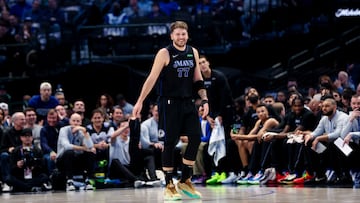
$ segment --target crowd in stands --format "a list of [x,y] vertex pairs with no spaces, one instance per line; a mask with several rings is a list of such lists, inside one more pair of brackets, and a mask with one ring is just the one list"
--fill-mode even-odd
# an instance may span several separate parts
[[[218,118],[201,119],[202,103],[196,103],[202,128],[202,139],[193,173],[193,183],[206,184],[352,184],[356,187],[360,187],[360,167],[357,160],[359,155],[360,95],[359,66],[354,63],[339,71],[335,78],[332,74],[319,76],[319,83],[308,89],[298,84],[296,79],[289,78],[287,86],[272,94],[260,92],[254,87],[246,88],[242,95],[237,95],[227,107],[227,116],[232,115],[224,120],[225,148],[227,156],[221,157],[214,162],[213,154],[209,154],[209,143]],[[67,101],[64,92],[58,88],[54,94],[52,84],[45,82],[40,84],[39,95],[24,95],[23,110],[14,112],[9,108],[10,96],[3,87],[0,87],[0,117],[1,127],[0,162],[2,191],[23,192],[58,189],[72,191],[81,188],[88,190],[106,185],[117,187],[160,186],[163,176],[157,172],[161,167],[161,152],[163,148],[163,134],[157,131],[157,105],[152,101],[141,119],[132,118],[132,104],[121,94],[114,96],[107,93],[100,95],[95,103],[96,108],[89,111],[85,108],[90,101],[77,100]],[[32,66],[40,53],[48,57],[48,61],[57,61],[64,44],[64,30],[81,25],[110,25],[155,22],[166,22],[174,18],[185,18],[194,23],[199,23],[204,26],[212,20],[223,22],[233,20],[241,26],[242,37],[251,38],[258,18],[270,8],[285,7],[292,8],[298,6],[289,4],[294,1],[283,1],[283,5],[271,5],[266,1],[258,1],[255,14],[248,1],[214,1],[210,0],[196,1],[151,1],[147,0],[113,1],[94,1],[20,0],[12,1],[0,0],[0,45],[16,44],[20,46],[7,46],[5,57],[0,58],[3,74],[11,72],[24,75],[24,66]],[[82,22],[74,25],[69,15],[74,10],[87,14]],[[186,147],[187,137],[181,137],[176,154],[179,158]],[[101,33],[115,36],[128,35],[127,30],[115,29]],[[311,16],[295,20],[306,28]],[[349,145],[353,151],[345,156],[340,148],[344,145]],[[162,27],[155,29],[147,29],[145,34],[163,33]],[[212,106],[222,97],[214,95]],[[343,142],[340,147],[335,144],[339,141]],[[301,5],[302,10],[307,5]]]
[[[249,38],[255,33],[266,31],[283,33],[295,27],[300,27],[299,33],[308,33],[311,26],[316,27],[320,24],[331,23],[335,3],[333,2],[326,7],[319,6],[315,1],[307,4],[300,1],[270,1],[264,0],[260,1],[244,0],[202,0],[196,1],[176,0],[96,0],[92,1],[86,0],[67,1],[63,0],[0,0],[0,44],[5,45],[1,49],[0,63],[7,68],[2,68],[2,75],[6,75],[10,72],[21,76],[28,67],[59,65],[65,65],[70,61],[71,55],[80,26],[125,25],[130,25],[146,23],[168,23],[175,19],[186,20],[192,28],[192,43],[199,46],[205,44],[209,46],[225,41],[231,41],[232,39]],[[135,34],[122,28],[103,29],[102,37],[130,35]],[[151,26],[144,30],[137,31],[136,35],[168,34],[166,28],[162,27]],[[309,15],[295,15],[309,9]],[[58,54],[61,49],[63,54]],[[10,44],[17,46],[8,46]]]
[[[155,160],[151,150],[139,147],[141,127],[139,121],[130,117],[132,110],[132,105],[126,101],[122,94],[117,95],[115,104],[109,93],[100,95],[95,108],[91,113],[89,119],[85,114],[85,102],[80,99],[68,103],[62,90],[58,88],[53,95],[51,83],[44,82],[40,84],[39,94],[33,95],[25,105],[23,110],[5,114],[9,109],[7,103],[1,102],[1,165],[1,181],[2,191],[23,192],[34,192],[55,189],[64,189],[71,191],[81,188],[87,190],[92,190],[95,185],[99,186],[95,180],[99,180],[102,185],[106,183],[110,185],[140,187],[145,185],[152,186],[160,186],[160,181],[156,174]],[[9,118],[10,123],[6,122]]]
[[[21,76],[24,72],[24,67],[29,66],[31,67],[34,62],[31,61],[37,60],[34,54],[38,51],[53,51],[59,48],[61,44],[61,36],[62,28],[66,23],[63,9],[59,6],[58,1],[54,0],[46,1],[46,4],[40,0],[28,1],[23,0],[13,1],[7,1],[3,0],[0,2],[1,6],[1,16],[0,21],[1,29],[0,40],[2,45],[15,45],[10,47],[4,47],[2,51],[5,58],[1,59],[5,68],[2,74],[10,72]],[[26,64],[27,61],[31,63]]]
[[[198,107],[202,138],[193,172],[193,184],[301,184],[353,185],[359,188],[360,180],[360,167],[357,160],[359,155],[360,84],[349,69],[338,72],[336,77],[325,75],[319,76],[318,86],[304,90],[295,78],[288,78],[287,86],[272,94],[258,91],[255,87],[245,88],[243,94],[232,99],[230,106],[219,99],[224,96],[217,96],[216,92],[232,97],[231,89],[219,92],[215,86],[208,90],[210,105],[217,106],[219,112],[211,111],[208,119],[202,119],[202,103],[195,101],[194,109]],[[161,171],[161,154],[164,136],[158,129],[158,111],[156,101],[148,101],[149,106],[143,113],[141,119],[132,118],[132,104],[121,94],[114,96],[107,93],[101,94],[94,103],[95,108],[89,111],[85,108],[91,102],[78,99],[68,102],[62,88],[58,87],[54,94],[52,85],[47,82],[40,83],[39,94],[28,96],[22,110],[12,111],[7,103],[11,97],[6,90],[2,90],[0,109],[1,133],[0,160],[2,192],[32,192],[54,190],[72,191],[80,188],[91,191],[94,187],[160,187],[164,177]],[[227,156],[210,153],[213,132],[220,132],[216,127],[220,124],[224,126],[223,149]],[[219,71],[214,70],[210,71],[208,59],[201,55],[202,73],[210,88],[214,83],[207,73],[222,75]],[[186,149],[187,138],[182,136],[174,152],[180,164],[181,153]],[[341,150],[345,144],[353,150],[348,154],[344,154]]]

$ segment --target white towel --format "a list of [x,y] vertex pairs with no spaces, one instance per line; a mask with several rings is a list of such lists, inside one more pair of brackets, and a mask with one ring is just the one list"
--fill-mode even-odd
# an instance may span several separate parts
[[212,130],[211,136],[210,137],[208,151],[209,155],[213,156],[214,162],[216,167],[218,165],[218,161],[222,158],[226,156],[225,139],[225,135],[224,128],[220,123],[217,117],[215,120],[215,126]]

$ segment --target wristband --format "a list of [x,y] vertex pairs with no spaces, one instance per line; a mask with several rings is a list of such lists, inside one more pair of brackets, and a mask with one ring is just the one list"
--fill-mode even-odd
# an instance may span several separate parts
[[209,102],[207,101],[209,100],[202,100],[201,103],[201,105],[203,105]]

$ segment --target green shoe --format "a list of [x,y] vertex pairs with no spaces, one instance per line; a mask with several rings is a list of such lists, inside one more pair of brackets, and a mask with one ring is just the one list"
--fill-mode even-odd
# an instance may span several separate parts
[[105,168],[107,165],[107,160],[103,160],[98,162],[98,167],[101,168]]
[[223,172],[218,176],[217,183],[222,183],[220,182],[226,179],[226,174],[227,173]]
[[206,184],[217,184],[218,179],[220,176],[217,171],[216,173],[215,171],[214,175],[212,175],[210,179],[206,180]]

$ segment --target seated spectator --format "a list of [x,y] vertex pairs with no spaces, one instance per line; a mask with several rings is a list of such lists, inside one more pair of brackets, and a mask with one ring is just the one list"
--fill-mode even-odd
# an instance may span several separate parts
[[[152,4],[145,4],[137,0],[129,0],[128,6],[124,7],[123,12],[131,19],[137,18],[144,17],[150,12],[150,5]],[[150,0],[149,2],[151,3]]]
[[325,75],[320,75],[318,79],[318,91],[313,97],[313,99],[320,101],[320,99],[323,94],[321,91],[323,88],[327,88],[331,92],[335,91],[337,89],[335,85],[333,83],[330,77],[331,76]]
[[78,99],[74,101],[74,103],[72,111],[74,113],[79,113],[77,114],[81,115],[82,120],[81,124],[84,128],[85,127],[90,124],[91,124],[91,120],[87,117],[85,116],[86,110],[85,103],[82,99]]
[[44,18],[44,11],[45,10],[41,9],[41,0],[33,0],[31,8],[24,11],[24,15],[22,17],[22,21],[23,21],[28,18],[31,18],[33,22],[38,23],[39,23],[43,22]]
[[[139,8],[147,13],[149,13],[151,10],[151,6],[153,5],[153,1],[151,0],[137,0],[138,2],[138,4]],[[146,14],[145,15],[146,17]]]
[[150,152],[154,154],[155,158],[156,168],[161,170],[162,166],[161,161],[162,157],[161,154],[164,148],[164,143],[163,136],[158,130],[159,115],[158,110],[158,106],[155,104],[152,109],[152,117],[149,118],[141,123],[141,136],[140,138],[142,149],[152,151]]
[[279,134],[273,133],[268,135],[264,137],[264,141],[269,142],[273,142],[271,150],[271,155],[274,156],[272,160],[272,165],[279,174],[285,169],[289,173],[285,176],[281,177],[275,181],[282,183],[289,184],[293,183],[297,184],[304,183],[305,179],[309,178],[301,175],[308,173],[308,172],[303,173],[305,169],[304,167],[304,160],[303,140],[301,136],[294,135],[298,131],[312,131],[316,127],[317,121],[315,115],[309,110],[304,107],[304,99],[300,96],[293,99],[291,107],[291,111],[286,114],[285,122],[285,126],[280,130],[282,130]]
[[54,96],[55,96],[58,101],[59,101],[59,105],[62,105],[65,109],[68,114],[69,114],[72,109],[73,105],[66,99],[65,94],[63,91],[58,91],[58,89],[57,89]]
[[25,109],[24,110],[25,117],[26,123],[25,128],[29,128],[33,130],[32,136],[33,138],[33,144],[40,149],[41,149],[40,140],[40,132],[43,126],[36,123],[37,119],[35,109],[29,107]]
[[347,72],[343,71],[339,71],[341,72],[338,72],[338,76],[336,80],[334,81],[334,85],[336,86],[339,93],[342,94],[345,88],[349,88],[354,91],[355,91],[355,86],[350,79]]
[[117,106],[115,107],[113,107],[112,117],[110,118],[110,122],[112,126],[113,126],[115,130],[118,129],[122,121],[125,119],[124,116],[123,112],[121,107]]
[[8,129],[4,131],[1,142],[0,150],[1,154],[0,160],[1,166],[1,172],[2,178],[5,184],[4,185],[2,189],[3,192],[7,192],[11,191],[10,178],[11,171],[10,162],[10,156],[14,149],[22,144],[20,139],[20,135],[21,135],[25,125],[25,116],[23,112],[16,112],[11,116],[11,121],[13,125]]
[[12,6],[10,8],[10,14],[12,14],[16,16],[18,17],[16,18],[22,19],[23,16],[25,11],[29,9],[31,9],[31,5],[30,5],[25,1],[27,0],[16,0],[16,3]]
[[350,82],[351,80],[354,85],[355,85],[360,83],[360,64],[355,62],[350,62],[347,66],[347,73],[349,74]]
[[360,165],[357,159],[359,157],[360,149],[360,95],[353,95],[351,99],[351,107],[353,111],[350,112],[349,115],[348,119],[343,130],[340,136],[344,139],[344,143],[348,144],[353,150],[353,151],[349,156],[343,157],[345,161],[345,163],[344,164],[346,168],[350,170],[350,173],[352,177],[354,186],[358,188],[360,185]]
[[47,23],[56,24],[60,26],[61,26],[64,24],[65,20],[65,16],[63,10],[58,5],[58,1],[56,0],[48,0],[48,4],[46,8],[44,10],[44,14],[45,22]]
[[55,110],[57,113],[59,121],[61,127],[68,125],[69,125],[69,117],[66,110],[65,110],[64,106],[63,106],[59,104],[55,108]]
[[6,130],[6,127],[3,126],[4,118],[4,111],[1,107],[0,110],[0,144],[1,142],[2,135],[4,130]]
[[170,15],[176,11],[179,11],[181,7],[180,6],[177,2],[178,1],[170,0],[162,0],[160,1],[159,2],[160,10],[166,14],[168,16],[172,16]]
[[[279,124],[279,119],[277,115],[271,115],[269,110],[270,108],[263,104],[259,104],[256,108],[256,112],[258,119],[255,124],[252,130],[247,135],[230,132],[231,139],[236,140],[245,140],[254,141],[252,145],[253,145],[251,150],[250,159],[249,172],[246,177],[243,178],[238,181],[239,184],[245,184],[249,183],[254,184],[259,184],[261,179],[264,175],[264,170],[269,167],[270,163],[269,162],[269,153],[266,153],[271,146],[269,142],[264,142],[261,137],[268,131],[276,128]],[[257,174],[253,176],[252,174],[255,174],[257,171]]]
[[16,15],[10,14],[8,21],[9,23],[9,34],[15,38],[16,42],[22,42],[23,40],[22,31],[21,24],[18,17]]
[[123,94],[118,94],[116,97],[116,102],[115,106],[118,106],[122,108],[125,118],[129,118],[132,113],[133,108],[133,104],[132,104],[128,102]]
[[345,113],[349,113],[352,110],[350,104],[351,98],[354,93],[354,92],[351,88],[347,87],[345,89],[344,87],[343,93],[341,95],[341,104],[339,106],[339,110],[345,112]]
[[[31,48],[37,48],[37,31],[39,31],[39,26],[36,31],[35,29],[35,25],[31,17],[26,17],[23,22],[22,27],[20,31],[20,33],[22,37],[20,41],[21,42],[26,43],[30,43],[32,44]],[[34,28],[33,26],[34,24]],[[38,26],[37,24],[36,26]]]
[[282,102],[285,106],[287,96],[285,92],[286,91],[278,91],[276,97],[276,102]]
[[263,103],[266,105],[271,105],[275,103],[275,97],[274,99],[273,95],[269,94],[267,94],[264,98],[262,102]]
[[114,101],[111,95],[107,93],[103,93],[105,94],[101,94],[97,101],[96,106],[96,108],[98,108],[102,109],[106,116],[106,121],[108,121],[110,119],[111,115],[113,109]]
[[49,178],[46,174],[46,166],[43,159],[43,155],[41,149],[31,143],[33,142],[32,129],[26,128],[22,130],[20,135],[21,145],[16,147],[11,154],[10,161],[11,173],[9,182],[8,183],[13,186],[13,192],[32,192],[45,191],[51,189],[51,185],[49,182]]
[[115,131],[111,137],[110,155],[110,159],[109,178],[118,178],[124,180],[126,180],[136,188],[139,187],[144,186],[145,184],[153,186],[160,186],[160,180],[153,180],[146,183],[147,179],[144,174],[145,164],[147,164],[147,169],[151,170],[155,170],[154,156],[152,155],[142,153],[139,145],[140,139],[140,124],[139,120],[133,120],[131,118],[129,122],[125,120],[121,123],[119,128]]
[[[316,175],[317,179],[316,178],[317,182],[335,183],[336,177],[343,178],[347,175],[344,170],[342,163],[342,152],[338,151],[335,146],[334,141],[339,137],[340,137],[348,120],[348,116],[346,113],[342,112],[337,109],[336,101],[332,98],[326,98],[322,104],[322,117],[314,131],[306,132],[299,131],[298,134],[304,134],[305,153],[307,154],[307,167],[310,174],[312,173]],[[315,151],[321,143],[327,147],[325,151],[320,154]],[[331,176],[325,176],[328,172],[332,174]],[[327,172],[325,171],[330,170]]]
[[47,114],[47,121],[44,125],[40,132],[40,140],[41,148],[43,152],[44,160],[46,164],[47,167],[47,171],[48,175],[51,175],[56,167],[56,163],[55,163],[57,155],[57,145],[59,133],[59,130],[61,126],[59,124],[59,120],[57,112],[53,109],[50,109]]
[[203,15],[205,14],[212,15],[212,14],[214,7],[214,6],[211,0],[203,0],[199,2],[195,5],[194,13],[197,15]]
[[24,94],[22,97],[22,109],[24,109],[28,107],[28,103],[31,98],[31,95],[27,94]]
[[105,120],[106,116],[104,112],[101,108],[97,108],[92,111],[91,120],[91,124],[87,125],[86,128],[88,132],[89,133],[95,148],[96,148],[96,161],[100,161],[104,160],[109,161],[109,154],[110,138],[113,133],[114,133],[114,128],[109,124],[111,123],[105,122]]
[[[105,15],[104,24],[111,25],[118,25],[125,24],[129,23],[129,18],[127,14],[121,10],[121,4],[115,1],[116,2],[113,2],[110,12]],[[118,28],[120,27],[115,28],[111,27],[112,28],[104,28],[104,36],[110,36],[108,35],[115,36],[122,36],[126,35],[126,28],[122,27]]]
[[72,191],[76,190],[73,179],[74,175],[83,175],[85,182],[85,190],[91,190],[93,189],[92,185],[90,181],[93,177],[94,168],[95,164],[95,156],[96,150],[90,136],[85,127],[81,126],[81,122],[82,120],[80,114],[75,113],[70,116],[70,125],[62,127],[60,130],[59,135],[57,147],[57,153],[56,164],[60,172],[64,174],[66,179],[66,191]]
[[12,126],[11,117],[11,115],[9,113],[9,108],[7,103],[3,102],[0,103],[0,108],[2,109],[4,113],[3,115],[3,119],[2,126],[5,128]]
[[165,19],[165,17],[167,17],[166,13],[163,12],[160,8],[159,2],[153,2],[151,7],[151,11],[147,14],[147,18],[153,21],[157,21],[158,20],[160,21]]
[[28,104],[30,108],[31,107],[35,109],[38,117],[38,122],[43,122],[49,109],[55,108],[59,103],[57,99],[53,96],[52,95],[52,88],[51,84],[47,82],[43,82],[40,86],[40,93],[41,94],[32,96]]

